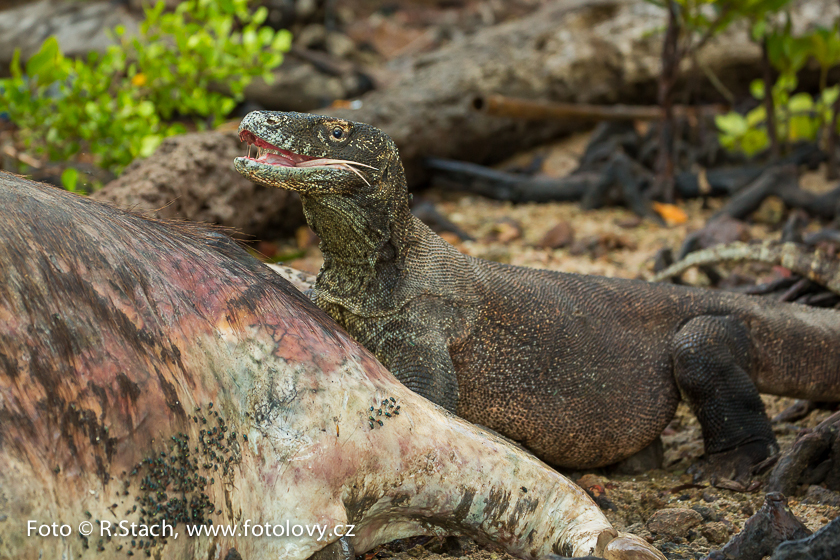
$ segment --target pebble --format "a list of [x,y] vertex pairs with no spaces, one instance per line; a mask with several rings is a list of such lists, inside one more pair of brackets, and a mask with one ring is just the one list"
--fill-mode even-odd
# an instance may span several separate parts
[[695,505],[690,508],[702,515],[704,521],[709,522],[709,521],[716,522],[720,520],[718,513],[716,511],[709,507],[701,505]]
[[834,507],[840,507],[840,493],[832,491],[817,485],[811,485],[808,488],[804,497],[801,502],[805,504],[815,504],[828,505]]
[[539,248],[558,249],[570,245],[574,240],[575,233],[571,225],[566,221],[560,221],[546,233],[538,244]]
[[683,508],[668,508],[659,510],[652,515],[646,525],[649,531],[654,534],[670,540],[677,538],[683,538],[687,536],[690,530],[699,525],[703,522],[703,516],[693,509]]
[[728,540],[730,532],[726,524],[716,521],[703,524],[699,529],[700,534],[707,539],[710,544],[724,544]]

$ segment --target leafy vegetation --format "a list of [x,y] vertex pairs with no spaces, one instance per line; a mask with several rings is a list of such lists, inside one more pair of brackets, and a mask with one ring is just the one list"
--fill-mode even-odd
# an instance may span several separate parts
[[657,164],[657,182],[656,189],[667,202],[673,202],[673,178],[674,174],[673,145],[675,122],[673,111],[674,91],[680,65],[685,58],[691,60],[696,70],[698,65],[696,54],[708,41],[728,28],[733,22],[745,19],[759,21],[768,14],[782,9],[791,0],[646,0],[667,10],[668,20],[662,48],[662,68],[659,80],[658,101],[663,109],[664,117],[660,132],[660,146]]
[[[840,84],[828,88],[827,79],[829,69],[840,64],[840,23],[833,28],[821,28],[801,36],[793,36],[789,22],[781,28],[775,28],[762,19],[753,26],[753,39],[764,44],[767,61],[778,73],[778,79],[769,81],[770,99],[767,100],[768,80],[756,80],[750,85],[753,98],[765,102],[744,115],[734,112],[716,118],[721,144],[728,149],[740,151],[750,156],[767,149],[775,142],[785,145],[798,140],[828,140],[832,126],[836,129],[838,125],[835,115],[837,101],[840,96]],[[814,96],[806,92],[796,92],[798,85],[797,75],[809,60],[815,60],[820,68],[819,92]],[[775,147],[774,152],[778,153],[781,147]]]
[[[840,20],[830,28],[819,28],[800,36],[794,36],[789,18],[781,25],[777,20],[791,0],[647,0],[666,9],[668,13],[668,26],[663,40],[662,67],[659,84],[659,102],[665,114],[660,140],[661,147],[657,169],[661,192],[666,200],[672,197],[673,171],[673,91],[679,66],[684,59],[691,59],[697,69],[696,53],[709,40],[738,20],[750,23],[751,39],[761,46],[763,54],[763,77],[751,83],[751,95],[761,103],[746,114],[731,112],[716,119],[721,144],[728,149],[742,152],[750,156],[769,149],[771,157],[777,157],[793,142],[800,140],[821,141],[829,155],[829,178],[837,175],[834,153],[840,131],[838,116],[840,109],[840,85],[828,86],[828,71],[840,64]],[[799,91],[798,74],[812,59],[820,68],[819,91],[815,94]],[[712,81],[716,82],[714,75],[708,75]]]
[[[268,82],[290,44],[290,33],[262,26],[268,12],[263,6],[250,14],[246,0],[186,0],[172,12],[164,12],[163,1],[145,9],[145,19],[137,36],[129,37],[121,27],[114,30],[117,44],[110,46],[104,54],[90,53],[85,61],[64,57],[55,36],[46,40],[39,51],[21,67],[20,52],[16,51],[11,67],[11,78],[0,80],[0,112],[6,111],[20,130],[21,138],[28,149],[54,160],[67,160],[83,152],[91,153],[94,164],[118,173],[135,158],[149,156],[165,137],[186,131],[185,126],[173,119],[191,119],[199,129],[219,123],[243,97],[244,88],[254,76],[262,76]],[[68,170],[62,177],[65,187],[74,190],[79,176]]]

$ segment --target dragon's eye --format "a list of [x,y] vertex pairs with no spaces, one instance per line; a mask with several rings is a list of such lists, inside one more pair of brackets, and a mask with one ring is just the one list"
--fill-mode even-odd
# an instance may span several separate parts
[[332,136],[337,139],[339,139],[343,137],[344,133],[343,129],[337,127],[332,130]]

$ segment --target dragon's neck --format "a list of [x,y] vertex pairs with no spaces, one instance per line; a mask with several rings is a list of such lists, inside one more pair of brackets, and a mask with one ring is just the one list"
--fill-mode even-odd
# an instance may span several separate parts
[[385,297],[396,289],[400,282],[413,231],[413,218],[410,211],[403,170],[397,157],[384,172],[373,196],[362,197],[352,194],[332,194],[324,196],[302,195],[303,206],[308,222],[320,239],[325,262],[318,280],[318,288],[338,297]]

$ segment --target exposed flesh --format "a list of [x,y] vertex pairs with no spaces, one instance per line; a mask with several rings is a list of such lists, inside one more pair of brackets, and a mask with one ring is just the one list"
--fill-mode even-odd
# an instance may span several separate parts
[[[0,498],[0,519],[4,519],[0,558],[120,558],[129,550],[145,558],[144,540],[154,558],[226,558],[234,547],[242,559],[306,559],[338,536],[258,537],[243,534],[243,524],[355,525],[351,543],[359,554],[378,544],[410,535],[463,533],[483,542],[495,542],[522,558],[539,558],[553,552],[569,556],[603,552],[608,558],[665,558],[630,536],[619,537],[586,493],[527,453],[446,412],[406,389],[366,351],[285,281],[222,236],[185,225],[161,224],[59,190],[0,173]],[[88,519],[99,532],[102,521],[140,523],[143,514],[148,522],[168,520],[180,538],[161,539],[80,537],[76,528]],[[238,527],[230,536],[187,537],[184,523],[171,516],[179,504],[205,499],[211,506],[199,511],[204,521]],[[27,520],[72,526],[69,537],[27,537]],[[190,459],[173,468],[182,452]],[[186,441],[186,452],[174,449]]]

